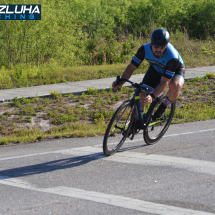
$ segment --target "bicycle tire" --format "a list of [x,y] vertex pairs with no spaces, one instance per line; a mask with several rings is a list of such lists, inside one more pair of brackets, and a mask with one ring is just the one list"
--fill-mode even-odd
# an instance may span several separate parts
[[167,107],[167,108],[164,114],[164,117],[160,120],[154,121],[156,122],[149,122],[149,120],[151,121],[151,118],[152,116],[155,112],[158,106],[164,101],[166,97],[166,93],[165,93],[160,96],[160,101],[155,101],[157,102],[152,103],[147,113],[146,125],[147,123],[148,125],[148,127],[144,130],[143,134],[146,144],[150,145],[154,144],[160,140],[166,132],[173,118],[176,106],[176,101],[175,101]]
[[126,139],[127,135],[131,128],[134,117],[134,109],[133,102],[130,101],[132,100],[127,100],[129,101],[126,101],[117,109],[112,118],[110,121],[105,133],[103,143],[103,151],[106,156],[108,156],[112,155],[118,151]]

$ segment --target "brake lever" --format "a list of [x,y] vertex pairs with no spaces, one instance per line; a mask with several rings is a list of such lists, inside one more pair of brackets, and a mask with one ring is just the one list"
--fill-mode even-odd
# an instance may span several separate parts
[[120,84],[121,80],[120,82],[120,76],[118,75],[116,79],[116,86]]

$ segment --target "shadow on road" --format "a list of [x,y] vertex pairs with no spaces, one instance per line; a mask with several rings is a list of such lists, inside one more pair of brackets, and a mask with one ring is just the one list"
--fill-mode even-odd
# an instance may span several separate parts
[[[108,160],[108,156],[107,158],[103,153],[104,152],[98,152],[100,153],[95,153],[88,155],[74,157],[70,158],[62,159],[46,162],[40,164],[36,164],[32,165],[4,170],[0,171],[0,175],[2,176],[13,177],[20,177],[33,175],[51,172],[58,170],[71,168],[76,167],[87,164],[89,162],[105,158]],[[119,154],[123,152],[135,149],[141,148],[147,146],[145,145],[139,145],[141,146],[136,146],[123,148],[118,151],[115,156],[119,153]]]

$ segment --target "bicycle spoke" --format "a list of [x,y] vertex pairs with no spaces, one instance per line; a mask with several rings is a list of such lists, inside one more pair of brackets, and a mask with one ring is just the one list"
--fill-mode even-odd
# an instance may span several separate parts
[[[161,138],[167,130],[171,121],[172,120],[175,108],[175,102],[170,105],[169,105],[165,111],[165,115],[160,119],[157,120],[150,123],[149,124],[147,130],[144,131],[144,139],[147,144],[153,144],[157,142],[157,141],[161,139]],[[157,107],[154,108],[152,112],[152,117],[156,111],[158,107],[158,104]]]
[[121,146],[125,140],[127,136],[126,135],[131,125],[131,120],[133,107],[130,101],[126,102],[128,103],[125,103],[119,107],[115,114],[112,118],[107,129],[104,140],[103,146],[103,150],[106,155],[110,155],[116,152]]

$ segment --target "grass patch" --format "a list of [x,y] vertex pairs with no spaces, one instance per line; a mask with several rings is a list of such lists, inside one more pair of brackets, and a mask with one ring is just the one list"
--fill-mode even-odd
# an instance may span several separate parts
[[[20,99],[14,98],[14,100],[10,102],[0,104],[2,109],[4,110],[0,117],[0,137],[1,135],[0,145],[16,143],[23,143],[39,141],[46,139],[66,137],[78,137],[103,135],[112,116],[117,107],[124,101],[131,98],[133,92],[132,88],[123,87],[122,89],[116,92],[112,91],[112,89],[99,91],[99,90],[90,87],[87,92],[80,95],[76,95],[70,94],[64,95],[55,92],[51,92],[49,98],[38,98],[26,99],[22,98]],[[213,75],[207,75],[202,78],[195,78],[185,82],[185,85],[177,101],[177,108],[175,112],[173,123],[189,122],[210,119],[215,119],[215,79]]]
[[[42,85],[88,80],[104,78],[115,77],[122,74],[128,64],[140,46],[146,43],[150,42],[150,38],[134,38],[134,44],[129,49],[128,53],[123,61],[124,63],[113,64],[93,65],[66,66],[62,66],[59,62],[53,59],[48,62],[41,64],[37,65],[29,63],[25,64],[18,64],[15,66],[11,65],[11,69],[6,69],[3,65],[0,69],[0,89],[5,89],[26,87]],[[188,36],[183,34],[179,37],[173,34],[171,36],[171,42],[179,52],[183,59],[185,64],[186,68],[190,68],[215,65],[215,52],[212,50],[215,50],[215,40],[211,38],[207,40],[199,40],[189,39]],[[149,65],[147,61],[143,61],[140,67],[136,70],[134,74],[141,74],[145,73]],[[214,73],[208,73],[206,77],[214,77]],[[130,39],[129,38],[125,38],[125,42]],[[55,96],[55,92],[52,92],[53,96]],[[94,89],[89,89],[90,92]]]

